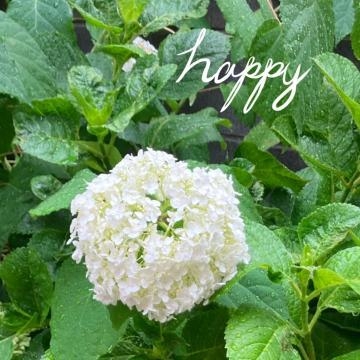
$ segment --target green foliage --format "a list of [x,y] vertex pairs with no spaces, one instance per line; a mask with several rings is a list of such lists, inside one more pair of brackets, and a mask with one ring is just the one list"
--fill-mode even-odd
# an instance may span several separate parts
[[[159,0],[11,0],[0,16],[0,358],[6,360],[174,359],[179,360],[263,359],[350,360],[359,358],[360,260],[360,161],[359,140],[360,118],[360,78],[358,64],[334,52],[335,45],[350,38],[355,58],[360,59],[360,2],[352,0],[281,0],[279,9],[274,9],[269,0],[258,0],[256,10],[247,0],[216,1],[225,21],[225,33],[208,28],[192,62],[208,57],[211,65],[199,62],[178,82],[202,28],[208,27],[206,16],[210,4],[209,0],[181,1]],[[167,151],[186,161],[191,168],[200,166],[219,169],[232,178],[245,228],[245,235],[251,257],[249,264],[239,266],[237,273],[212,296],[206,306],[201,304],[161,325],[119,302],[108,307],[93,299],[92,285],[86,278],[86,267],[70,261],[73,245],[68,245],[71,201],[99,174],[108,172],[126,155],[148,147]],[[234,153],[223,137],[223,127],[230,127],[231,123],[212,107],[183,112],[194,104],[199,93],[216,90],[201,80],[205,70],[212,77],[227,59],[244,65],[252,55],[264,67],[270,59],[288,64],[286,78],[267,78],[258,101],[250,112],[243,114],[244,105],[260,79],[246,79],[230,109],[250,130]],[[294,101],[280,113],[272,109],[273,102],[286,88],[282,80],[289,80],[300,64],[302,73],[311,69],[305,79],[299,83]],[[86,57],[79,49],[73,26],[73,10],[77,10],[86,22],[94,47]],[[306,164],[300,172],[292,171],[273,155],[273,146],[299,156]],[[226,153],[222,164],[210,164],[209,143],[219,145]],[[219,88],[226,100],[235,84],[234,78]],[[156,39],[157,52],[145,43],[138,46],[139,36]]]
[[92,294],[89,290],[91,286],[85,277],[85,270],[83,266],[79,266],[69,260],[64,262],[57,276],[52,306],[52,318],[50,326],[52,335],[51,344],[51,351],[56,359],[96,359],[105,352],[118,338],[118,334],[113,328],[105,306],[92,299]]

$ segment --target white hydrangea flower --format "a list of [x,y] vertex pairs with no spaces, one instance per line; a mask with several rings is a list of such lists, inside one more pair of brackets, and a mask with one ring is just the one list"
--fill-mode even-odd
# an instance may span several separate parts
[[127,156],[108,174],[99,176],[89,183],[86,191],[75,198],[71,206],[72,214],[77,216],[72,221],[70,241],[76,246],[72,258],[79,263],[83,257],[87,268],[87,275],[94,288],[94,297],[105,304],[115,304],[119,301],[142,312],[152,319],[164,322],[206,300],[237,273],[237,264],[248,263],[250,259],[244,233],[244,226],[238,207],[238,200],[230,179],[219,170],[210,170],[202,168],[189,169],[185,163],[164,152],[149,149],[139,152],[137,156]]
[[[137,37],[133,40],[133,44],[142,50],[147,54],[157,54],[157,49],[148,41],[147,41],[141,37]],[[122,70],[125,72],[130,72],[133,68],[137,61],[133,58],[131,58],[123,65]]]

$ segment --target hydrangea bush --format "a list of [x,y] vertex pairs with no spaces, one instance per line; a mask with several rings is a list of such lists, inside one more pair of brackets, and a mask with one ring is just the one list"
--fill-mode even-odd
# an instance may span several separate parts
[[[208,20],[209,0],[25,0],[10,0],[0,13],[0,350],[0,360],[149,360],[246,360],[351,360],[360,358],[360,208],[359,130],[360,126],[360,4],[358,0],[280,0],[237,1],[215,0],[225,22],[225,31],[212,30]],[[74,16],[83,18],[93,44],[91,53],[80,52],[74,30]],[[199,107],[199,100],[216,91],[225,99],[218,109]],[[274,154],[281,150],[296,158],[301,169],[285,166]],[[254,68],[221,82],[235,63]],[[237,121],[250,130],[239,145],[233,141]],[[214,162],[209,149],[217,149],[224,159],[221,164]],[[346,57],[337,53],[344,47],[349,50]],[[223,104],[230,105],[231,111],[221,112]],[[266,77],[266,66],[275,66]],[[290,103],[284,95],[295,95]],[[209,78],[215,82],[206,87]]]

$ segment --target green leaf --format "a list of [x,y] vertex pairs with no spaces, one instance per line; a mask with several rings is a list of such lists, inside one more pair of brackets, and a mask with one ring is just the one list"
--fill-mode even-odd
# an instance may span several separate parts
[[358,351],[354,351],[334,358],[331,360],[358,360],[360,357],[360,350],[356,350]]
[[352,62],[345,58],[336,54],[326,53],[315,58],[314,61],[331,85],[332,85],[342,101],[352,115],[354,121],[358,128],[360,128],[360,103],[356,101],[360,99],[360,74],[357,68]]
[[333,0],[333,4],[335,16],[335,32],[336,44],[340,42],[344,38],[351,33],[355,17],[354,4],[353,0]]
[[125,23],[129,23],[136,22],[139,18],[143,11],[149,1],[150,0],[117,0],[117,6],[122,17]]
[[171,65],[159,66],[155,56],[148,55],[142,58],[138,59],[135,66],[126,79],[126,86],[120,94],[115,110],[116,115],[114,115],[107,127],[114,132],[122,133],[129,124],[131,119],[137,114],[148,106],[152,102],[156,99],[158,95],[172,77],[175,71],[175,66]]
[[156,0],[149,0],[147,5],[140,19],[140,23],[144,26],[141,32],[145,35],[163,28],[167,26],[172,25],[183,19],[200,18],[206,15],[209,2],[208,0],[192,0],[178,1],[164,0],[160,2]]
[[232,46],[233,50],[232,51],[233,61],[237,61],[247,56],[249,52],[252,42],[259,28],[265,20],[273,18],[273,14],[266,0],[262,0],[258,1],[259,6],[259,10],[253,11],[248,3],[240,0],[232,2],[224,0],[216,0],[217,3],[226,21],[226,32],[233,35]]
[[109,349],[110,346],[115,344],[118,339],[118,334],[113,328],[106,307],[99,302],[92,300],[91,285],[86,278],[86,270],[84,266],[76,264],[70,260],[66,260],[63,264],[58,272],[52,306],[52,317],[50,325],[52,337],[50,347],[52,353],[57,360],[80,359],[95,360]]
[[307,182],[281,164],[274,156],[267,152],[259,150],[255,144],[247,142],[243,142],[239,147],[236,154],[241,157],[245,158],[252,162],[255,166],[252,174],[264,184],[270,187],[287,187],[298,193],[303,188],[306,183]]
[[186,115],[185,114],[177,115],[170,115],[152,120],[146,134],[145,142],[147,146],[157,149],[168,149],[172,146],[180,141],[194,137],[194,144],[206,143],[212,141],[222,141],[222,138],[215,126],[222,123],[223,119],[218,118],[215,110],[211,108],[206,108],[197,113]]
[[59,255],[66,240],[68,239],[66,233],[52,229],[44,229],[34,234],[31,238],[28,244],[28,247],[36,250],[42,259],[47,263],[54,263]]
[[313,280],[315,288],[315,289],[323,291],[325,289],[342,285],[346,284],[346,283],[345,279],[335,272],[329,269],[325,268],[319,268],[314,271]]
[[192,316],[186,324],[183,330],[182,336],[186,343],[186,355],[183,357],[179,357],[180,359],[197,360],[217,360],[225,358],[225,349],[224,334],[226,323],[228,319],[228,312],[224,309],[217,308],[213,309],[205,309]]
[[75,33],[72,21],[73,21],[71,10],[66,0],[59,0],[55,3],[51,0],[32,0],[26,1],[16,0],[12,0],[7,10],[7,15],[9,16],[20,25],[24,27],[37,43],[47,58],[49,64],[55,71],[56,81],[53,85],[66,91],[66,79],[67,73],[73,65],[86,64],[86,59],[78,47]]
[[72,200],[77,195],[85,191],[88,183],[92,181],[96,176],[89,170],[85,169],[78,172],[70,181],[65,184],[55,193],[47,198],[35,208],[29,211],[32,216],[44,216],[60,210],[69,208]]
[[330,258],[325,265],[326,268],[336,273],[337,276],[344,279],[345,284],[326,291],[320,296],[319,305],[322,308],[334,308],[340,312],[351,313],[358,313],[360,306],[360,270],[359,266],[360,256],[360,247],[353,247],[340,251]]
[[[184,78],[178,84],[176,81],[183,71],[189,59],[189,54],[177,55],[194,47],[194,46],[201,30],[192,30],[190,31],[178,32],[174,35],[168,36],[159,49],[160,65],[171,64],[177,64],[177,69],[176,74],[162,91],[161,96],[166,99],[170,99],[181,100],[195,94],[207,85],[202,82],[201,78],[205,67],[203,63],[198,65],[188,72]],[[201,58],[207,58],[212,62],[208,72],[209,76],[213,75],[224,62],[230,50],[229,40],[227,36],[219,32],[208,29],[206,35],[201,44],[197,49],[193,62]]]
[[245,142],[249,142],[255,144],[258,148],[259,150],[264,151],[278,144],[279,143],[279,139],[278,138],[273,131],[269,128],[265,122],[261,122],[251,129],[249,133],[245,136],[244,141]]
[[320,261],[335,247],[341,243],[346,237],[349,231],[360,224],[360,208],[349,204],[335,203],[337,204],[330,204],[319,208],[303,219],[298,226],[298,233],[300,238],[304,243],[309,245],[313,252],[314,259]]
[[316,358],[327,360],[335,359],[334,357],[342,355],[360,348],[359,340],[359,336],[357,333],[341,330],[332,326],[330,326],[319,320],[312,331],[312,336],[316,354]]
[[6,14],[0,10],[0,93],[4,93],[17,98],[26,103],[31,103],[32,100],[44,98],[55,95],[55,90],[56,78],[54,69],[49,65],[48,60],[36,41],[30,35],[27,30],[18,24]]
[[74,100],[74,106],[83,114],[90,126],[94,126],[95,127],[104,125],[109,119],[112,113],[117,91],[103,81],[103,76],[99,69],[88,66],[76,66],[71,69],[68,76],[69,87]]
[[351,40],[352,46],[354,53],[358,60],[359,58],[360,60],[360,4],[356,4],[356,1],[355,3],[355,19],[351,35]]
[[12,338],[10,337],[8,338],[7,338],[0,340],[0,353],[2,357],[2,360],[10,360],[14,357],[12,357],[13,353],[13,345]]
[[291,341],[291,331],[288,325],[265,311],[250,307],[244,307],[231,317],[225,332],[225,336],[227,352],[227,357],[231,360],[256,359],[259,360],[270,360],[274,359],[285,360],[302,359],[297,352],[292,346]]
[[[284,34],[283,44],[284,48],[284,57],[281,61],[291,62],[290,71],[292,74],[297,66],[301,65],[302,72],[304,72],[312,67],[312,58],[327,51],[332,51],[334,47],[335,29],[335,23],[333,7],[333,1],[329,0],[306,0],[300,1],[282,0],[280,10],[282,22],[281,28]],[[302,133],[306,123],[314,117],[314,109],[319,109],[319,94],[322,87],[321,75],[312,69],[298,87],[295,99],[287,109],[291,114],[295,121],[299,133]],[[320,34],[316,42],[314,40],[314,34]]]
[[331,178],[328,174],[324,173],[319,173],[311,168],[306,168],[297,173],[308,182],[301,191],[296,195],[293,211],[291,215],[294,223],[296,224],[301,221],[301,219],[308,215],[315,210],[319,206],[325,205],[331,202],[331,195],[332,189]]
[[26,248],[18,248],[10,253],[5,259],[0,266],[0,277],[5,285],[8,294],[10,299],[15,306],[30,316],[37,315],[39,325],[44,321],[47,316],[50,306],[53,289],[52,281],[47,267],[38,254],[34,249]]
[[17,113],[14,119],[14,123],[16,134],[16,141],[25,153],[55,164],[66,165],[75,165],[78,157],[78,152],[74,141],[77,136],[79,125],[78,121],[65,120],[61,117],[55,116],[37,117],[39,116],[28,115],[24,113]]
[[245,222],[246,240],[249,247],[251,258],[249,266],[259,267],[263,267],[265,268],[270,267],[273,271],[277,272],[289,273],[291,267],[292,261],[290,253],[286,249],[281,240],[270,230],[266,226],[247,220]]
[[[318,113],[311,121],[313,122],[312,126],[317,127],[319,131],[314,130],[314,133],[306,133],[298,137],[293,119],[287,116],[282,116],[276,119],[271,127],[283,141],[289,144],[295,150],[299,152],[301,156],[308,165],[313,167],[320,172],[331,172],[338,176],[353,173],[355,169],[358,152],[358,148],[352,127],[351,119],[350,115],[343,104],[334,97],[329,98],[320,96],[319,101],[324,103],[318,109]],[[319,124],[322,124],[320,128]]]
[[241,309],[244,306],[251,306],[261,310],[265,310],[277,317],[286,321],[290,320],[290,316],[288,311],[285,292],[282,286],[274,283],[270,281],[265,271],[260,269],[255,269],[244,275],[239,279],[239,276],[237,276],[222,288],[212,300],[220,305],[233,310]]

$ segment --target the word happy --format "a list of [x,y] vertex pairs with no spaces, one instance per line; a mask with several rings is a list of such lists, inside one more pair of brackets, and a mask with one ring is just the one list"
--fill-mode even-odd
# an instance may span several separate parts
[[245,67],[241,72],[237,73],[235,71],[236,64],[233,64],[227,61],[219,67],[215,74],[209,76],[209,70],[211,66],[211,60],[208,58],[201,58],[195,61],[194,60],[196,53],[206,34],[206,29],[202,29],[194,46],[187,50],[177,55],[191,54],[183,71],[176,81],[178,83],[184,78],[189,71],[199,64],[204,63],[204,68],[201,79],[205,83],[213,82],[216,84],[220,84],[226,81],[230,78],[238,79],[221,109],[221,113],[228,108],[238,93],[246,78],[258,80],[244,107],[243,112],[248,113],[252,108],[258,99],[262,92],[266,83],[267,79],[282,77],[283,84],[287,88],[273,101],[272,108],[275,111],[280,111],[284,109],[291,103],[295,96],[298,84],[306,77],[310,70],[309,68],[305,73],[301,73],[301,65],[298,65],[292,78],[287,79],[289,64],[286,65],[281,62],[275,62],[270,58],[262,71],[262,65],[252,57],[250,57]]

